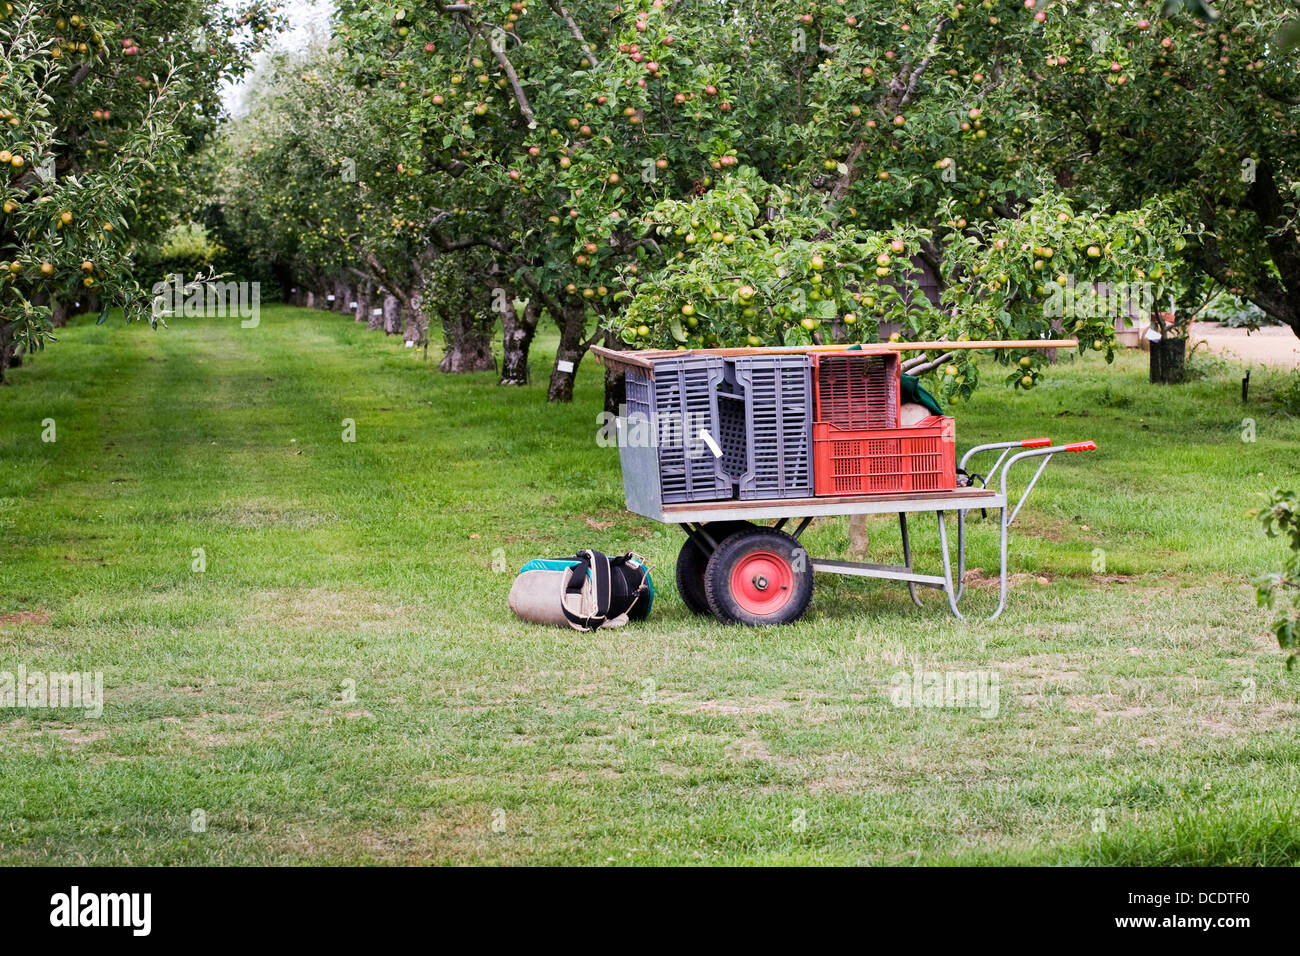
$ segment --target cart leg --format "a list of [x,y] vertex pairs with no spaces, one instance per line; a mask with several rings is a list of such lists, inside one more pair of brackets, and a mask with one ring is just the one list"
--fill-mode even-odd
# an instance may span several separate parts
[[[904,561],[904,565],[910,572],[913,568],[909,534],[908,530],[906,513],[901,511],[899,515]],[[908,588],[911,599],[917,607],[922,607],[923,605],[918,595],[916,583],[908,581]]]
[[958,516],[958,559],[956,589],[956,599],[959,603],[964,593],[965,551],[965,541],[966,537],[965,526],[967,512],[959,509]]
[[944,511],[937,511],[937,517],[943,562],[944,590],[947,596],[950,610],[953,615],[960,620],[964,619],[957,606],[957,597],[953,582],[951,557],[949,551],[947,530]]
[[1000,511],[1000,594],[998,607],[988,620],[993,620],[1000,616],[1006,606],[1008,586],[1008,511],[1005,505]]

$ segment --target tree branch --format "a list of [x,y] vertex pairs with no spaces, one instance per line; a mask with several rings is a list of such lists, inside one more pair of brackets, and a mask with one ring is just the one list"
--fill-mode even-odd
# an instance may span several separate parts
[[[950,22],[948,18],[941,16],[938,21],[929,41],[926,54],[904,82],[901,73],[890,83],[890,89],[897,97],[895,109],[900,110],[909,104],[916,91],[920,79],[931,62],[939,40]],[[845,163],[846,171],[837,181],[831,191],[830,198],[834,201],[841,200],[857,179],[856,164],[866,148],[865,140],[859,138],[850,151]]]
[[908,360],[902,364],[902,370],[908,374],[917,377],[930,372],[942,365],[953,360],[955,353],[947,352],[935,359],[931,360],[924,355]]
[[[531,130],[537,126],[535,114],[522,87],[515,69],[506,54],[504,44],[499,44],[489,37],[488,46],[511,86],[517,103]],[[457,4],[442,8],[462,21],[470,35],[471,41],[479,35],[478,27],[480,22],[472,18],[467,5]]]
[[565,21],[571,33],[594,68],[599,65],[597,58],[585,39],[579,27],[562,3],[557,0],[551,0],[550,5],[553,11]]

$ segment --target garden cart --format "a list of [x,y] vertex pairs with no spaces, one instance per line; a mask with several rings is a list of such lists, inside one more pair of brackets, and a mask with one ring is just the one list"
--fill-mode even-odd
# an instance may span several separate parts
[[[1095,450],[1092,441],[1055,445],[1045,437],[977,445],[956,461],[952,418],[928,417],[908,427],[900,426],[897,351],[743,349],[648,352],[599,351],[602,360],[624,364],[627,384],[627,412],[617,420],[627,509],[652,520],[679,525],[688,535],[677,560],[676,579],[683,602],[695,613],[709,613],[723,621],[755,625],[787,623],[798,619],[811,603],[815,572],[883,579],[907,584],[912,601],[920,607],[919,586],[943,591],[951,613],[959,619],[966,557],[966,521],[969,511],[995,512],[1000,526],[999,603],[990,620],[1003,613],[1007,595],[1009,530],[1054,454]],[[891,565],[814,558],[803,549],[799,539],[816,517],[896,513],[900,526],[903,564]],[[921,573],[914,567],[908,515],[935,514],[941,554],[941,574]],[[1017,464],[1032,461],[1038,466],[1013,504],[1007,478]],[[969,475],[967,468],[995,452],[998,456],[983,475]],[[950,549],[948,514],[957,516],[956,570]]]

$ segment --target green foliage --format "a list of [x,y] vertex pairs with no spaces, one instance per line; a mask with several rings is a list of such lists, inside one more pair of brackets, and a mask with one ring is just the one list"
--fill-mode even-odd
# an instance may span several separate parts
[[[344,1],[330,46],[303,61],[283,60],[267,78],[253,115],[234,132],[237,158],[223,194],[238,233],[300,274],[401,278],[441,257],[477,284],[481,299],[506,278],[551,311],[588,310],[628,344],[676,346],[874,339],[882,322],[900,322],[905,338],[1025,339],[1063,332],[1079,337],[1083,351],[1113,356],[1113,312],[1097,309],[1096,283],[1114,292],[1141,286],[1146,309],[1175,295],[1185,305],[1216,282],[1285,322],[1300,293],[1300,248],[1295,236],[1297,131],[1286,104],[1300,95],[1295,51],[1261,47],[1287,13],[1278,1],[1230,8],[1210,23],[1196,4],[1163,10],[1154,0],[1079,4],[933,0],[855,10],[820,0],[734,3],[721,21],[712,3],[504,3],[458,6]],[[1046,372],[1040,352],[1007,350],[1005,382],[1032,389]],[[963,359],[941,385],[948,401],[970,398],[979,367]],[[938,283],[936,303],[918,292],[922,280]]]
[[1300,416],[1300,369],[1292,372],[1286,384],[1273,398],[1274,403],[1280,408],[1291,415]]
[[1266,326],[1280,324],[1277,320],[1270,317],[1254,304],[1240,299],[1235,296],[1225,294],[1216,297],[1206,308],[1203,315],[1203,320],[1217,322],[1229,328],[1245,328],[1253,330]]
[[142,286],[150,286],[170,275],[179,274],[190,280],[200,273],[215,270],[219,271],[227,258],[227,252],[221,244],[212,240],[201,226],[190,225],[174,228],[165,235],[153,255],[141,256],[136,265],[138,278]]
[[[902,316],[906,308],[899,287],[916,296],[922,295],[907,257],[908,246],[914,253],[927,233],[899,226],[890,237],[861,231],[836,222],[822,209],[806,203],[800,208],[788,192],[763,183],[752,169],[744,167],[698,199],[664,201],[647,217],[666,265],[641,285],[634,274],[624,276],[631,304],[621,320],[624,342],[670,347],[701,347],[736,344],[763,345],[807,345],[822,324],[838,324],[846,341],[876,341],[879,319]],[[898,284],[876,285],[885,276]]]
[[1158,5],[1138,2],[1072,8],[1070,16],[1050,14],[1032,55],[1037,130],[1022,141],[1028,157],[1047,163],[1082,197],[1121,207],[1136,204],[1157,193],[1167,197],[1182,216],[1205,226],[1186,251],[1187,262],[1229,290],[1300,331],[1300,235],[1297,231],[1297,157],[1300,153],[1296,103],[1300,101],[1300,57],[1294,45],[1268,42],[1280,25],[1296,23],[1296,7],[1290,0],[1215,3],[1212,18],[1204,4],[1172,4],[1166,17]]
[[1267,505],[1252,512],[1259,520],[1268,538],[1282,538],[1291,550],[1281,570],[1258,578],[1256,584],[1257,599],[1260,606],[1276,609],[1277,613],[1272,626],[1281,648],[1292,652],[1287,660],[1287,667],[1293,666],[1300,649],[1300,499],[1295,492],[1276,488],[1270,493]]
[[0,3],[0,267],[0,354],[15,345],[38,350],[50,336],[50,305],[92,294],[138,318],[149,304],[131,269],[136,251],[153,244],[187,196],[189,174],[181,158],[212,132],[220,113],[220,85],[240,75],[274,18],[259,0],[236,15],[214,0],[144,0],[125,11],[119,2],[84,0],[73,14],[28,3]]

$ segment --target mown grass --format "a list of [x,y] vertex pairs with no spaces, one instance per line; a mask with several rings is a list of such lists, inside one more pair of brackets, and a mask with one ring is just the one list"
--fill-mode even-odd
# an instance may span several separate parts
[[[1024,512],[1012,544],[1015,581],[1007,614],[991,625],[996,538],[989,523],[973,524],[968,624],[949,620],[932,592],[921,611],[887,584],[820,577],[812,613],[795,627],[772,630],[731,629],[688,615],[671,585],[680,532],[625,513],[616,452],[595,446],[601,377],[585,362],[571,407],[544,405],[549,339],[535,349],[536,384],[516,391],[497,388],[494,375],[442,376],[409,349],[338,316],[284,307],[264,309],[261,326],[179,319],[169,330],[77,324],[0,394],[0,669],[103,671],[106,701],[101,719],[61,710],[0,709],[0,859],[7,863],[926,863],[1279,864],[1300,860],[1298,675],[1286,672],[1248,581],[1282,557],[1244,514],[1267,488],[1296,481],[1300,425],[1264,400],[1285,378],[1254,375],[1251,406],[1241,407],[1237,371],[1227,365],[1182,388],[1147,386],[1140,355],[1059,365],[1033,394],[989,386],[957,414],[959,444],[1041,434],[1099,442],[1098,454],[1057,457]],[[596,635],[523,626],[504,604],[514,569],[531,557],[563,554],[581,546],[643,552],[656,570],[660,597],[648,624]],[[895,708],[889,694],[897,673],[917,670],[997,672],[1001,707],[989,720],[966,708]],[[840,518],[815,524],[805,539],[813,555],[842,555],[848,531]],[[895,525],[872,525],[875,559],[898,559]],[[917,525],[918,563],[937,560],[935,529]],[[342,442],[343,418],[355,420],[356,443]],[[1243,442],[1243,418],[1255,420],[1256,441]],[[205,811],[206,831],[193,831],[192,811]],[[58,441],[40,441],[52,417]]]

